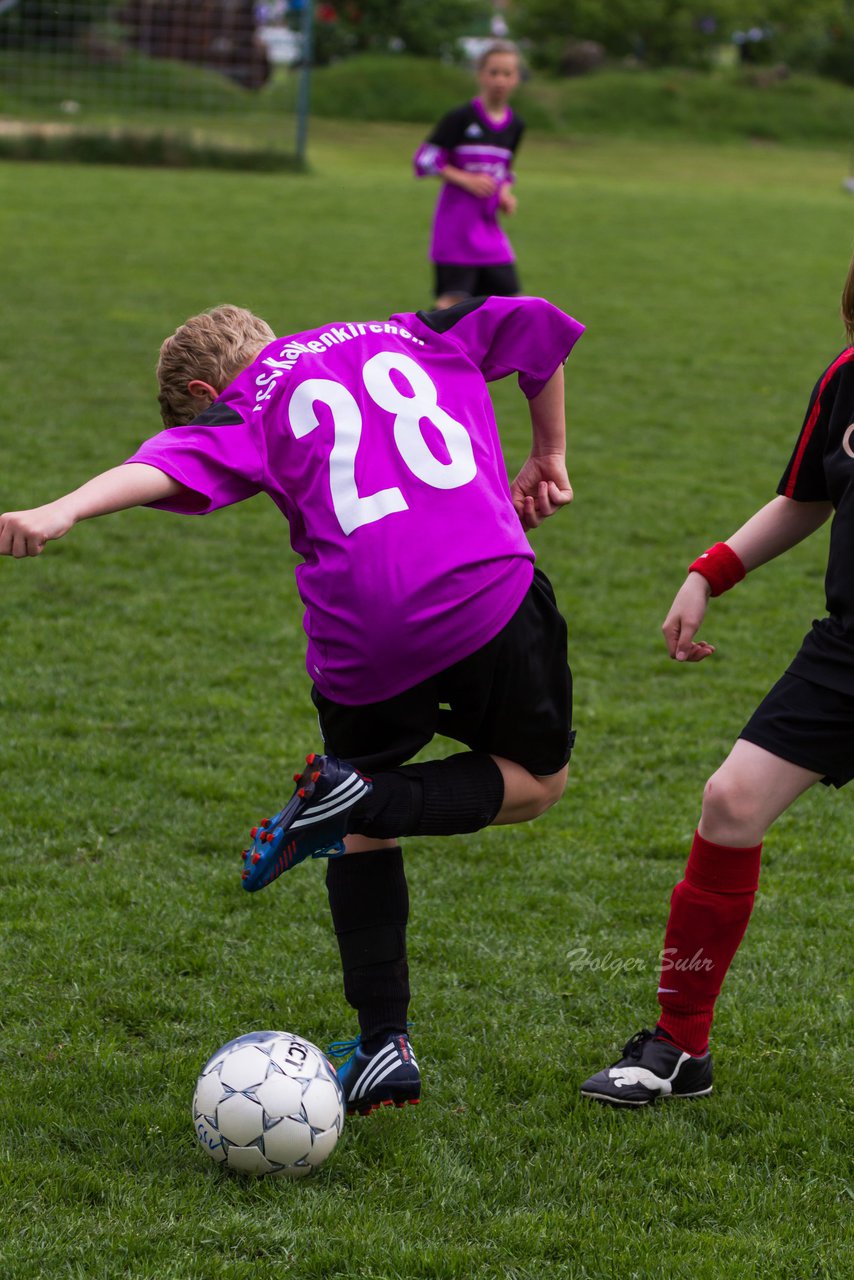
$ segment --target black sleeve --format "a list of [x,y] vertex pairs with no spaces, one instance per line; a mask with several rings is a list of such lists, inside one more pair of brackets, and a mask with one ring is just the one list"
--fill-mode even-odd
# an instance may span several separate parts
[[427,143],[449,150],[455,148],[463,139],[470,108],[466,105],[455,109],[447,113],[437,124],[428,138]]
[[800,501],[822,501],[830,498],[824,469],[824,459],[828,438],[828,426],[839,389],[841,371],[835,361],[816,383],[813,389],[801,429],[791,456],[777,489],[778,494]]

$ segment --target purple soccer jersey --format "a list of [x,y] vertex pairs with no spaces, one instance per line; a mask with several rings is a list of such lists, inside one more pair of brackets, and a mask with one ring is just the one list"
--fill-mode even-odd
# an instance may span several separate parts
[[534,397],[567,356],[585,327],[546,301],[535,298],[488,298],[444,312],[395,315],[388,322],[338,323],[276,340],[189,426],[168,428],[142,445],[128,461],[153,465],[183,484],[187,491],[153,506],[185,513],[206,513],[265,491],[289,521],[292,548],[303,559],[296,572],[308,640],[307,671],[325,697],[356,706],[392,697],[474,652],[498,633],[520,605],[532,580],[534,556],[512,503],[487,382],[517,372],[524,395]]
[[445,116],[415,153],[413,162],[416,176],[423,177],[440,174],[447,164],[470,173],[485,173],[495,178],[499,188],[492,197],[478,197],[448,182],[443,183],[436,207],[430,249],[430,260],[444,264],[470,266],[501,265],[515,261],[513,249],[498,220],[499,191],[503,184],[515,180],[510,166],[524,129],[522,121],[508,107],[502,120],[497,122],[490,119],[479,100],[475,100]]

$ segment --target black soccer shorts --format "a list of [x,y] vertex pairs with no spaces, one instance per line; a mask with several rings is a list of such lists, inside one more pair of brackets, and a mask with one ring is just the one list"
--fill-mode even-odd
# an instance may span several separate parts
[[515,615],[492,640],[468,657],[423,682],[387,700],[357,707],[333,702],[314,687],[312,691],[327,752],[346,759],[367,774],[396,767],[413,758],[438,732],[472,749],[507,758],[540,776],[559,772],[569,759],[575,736],[572,730],[572,676],[567,661],[567,628],[546,575],[535,568],[533,583]]
[[515,264],[511,263],[475,266],[435,263],[436,298],[448,294],[457,294],[463,297],[498,296],[515,296],[522,292]]
[[820,774],[824,783],[839,788],[854,778],[854,696],[817,684],[806,678],[787,672],[767,694],[741,733],[740,737],[791,763]]

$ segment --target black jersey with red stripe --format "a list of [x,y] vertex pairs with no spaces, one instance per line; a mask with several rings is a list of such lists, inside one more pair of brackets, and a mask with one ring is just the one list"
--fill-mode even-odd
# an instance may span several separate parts
[[778,487],[778,493],[796,501],[830,501],[834,508],[825,581],[827,618],[815,620],[789,670],[818,684],[854,694],[854,348],[847,348],[831,363],[815,385],[795,448]]

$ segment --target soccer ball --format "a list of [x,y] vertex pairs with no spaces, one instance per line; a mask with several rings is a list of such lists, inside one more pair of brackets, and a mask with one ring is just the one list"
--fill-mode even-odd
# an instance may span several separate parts
[[335,1070],[319,1048],[295,1034],[269,1030],[247,1033],[227,1043],[210,1058],[200,1073],[193,1100],[193,1121],[198,1140],[213,1160],[227,1168],[257,1176],[272,1174],[293,1178],[304,1177],[320,1166],[333,1151],[342,1130],[345,1117],[344,1095]]

